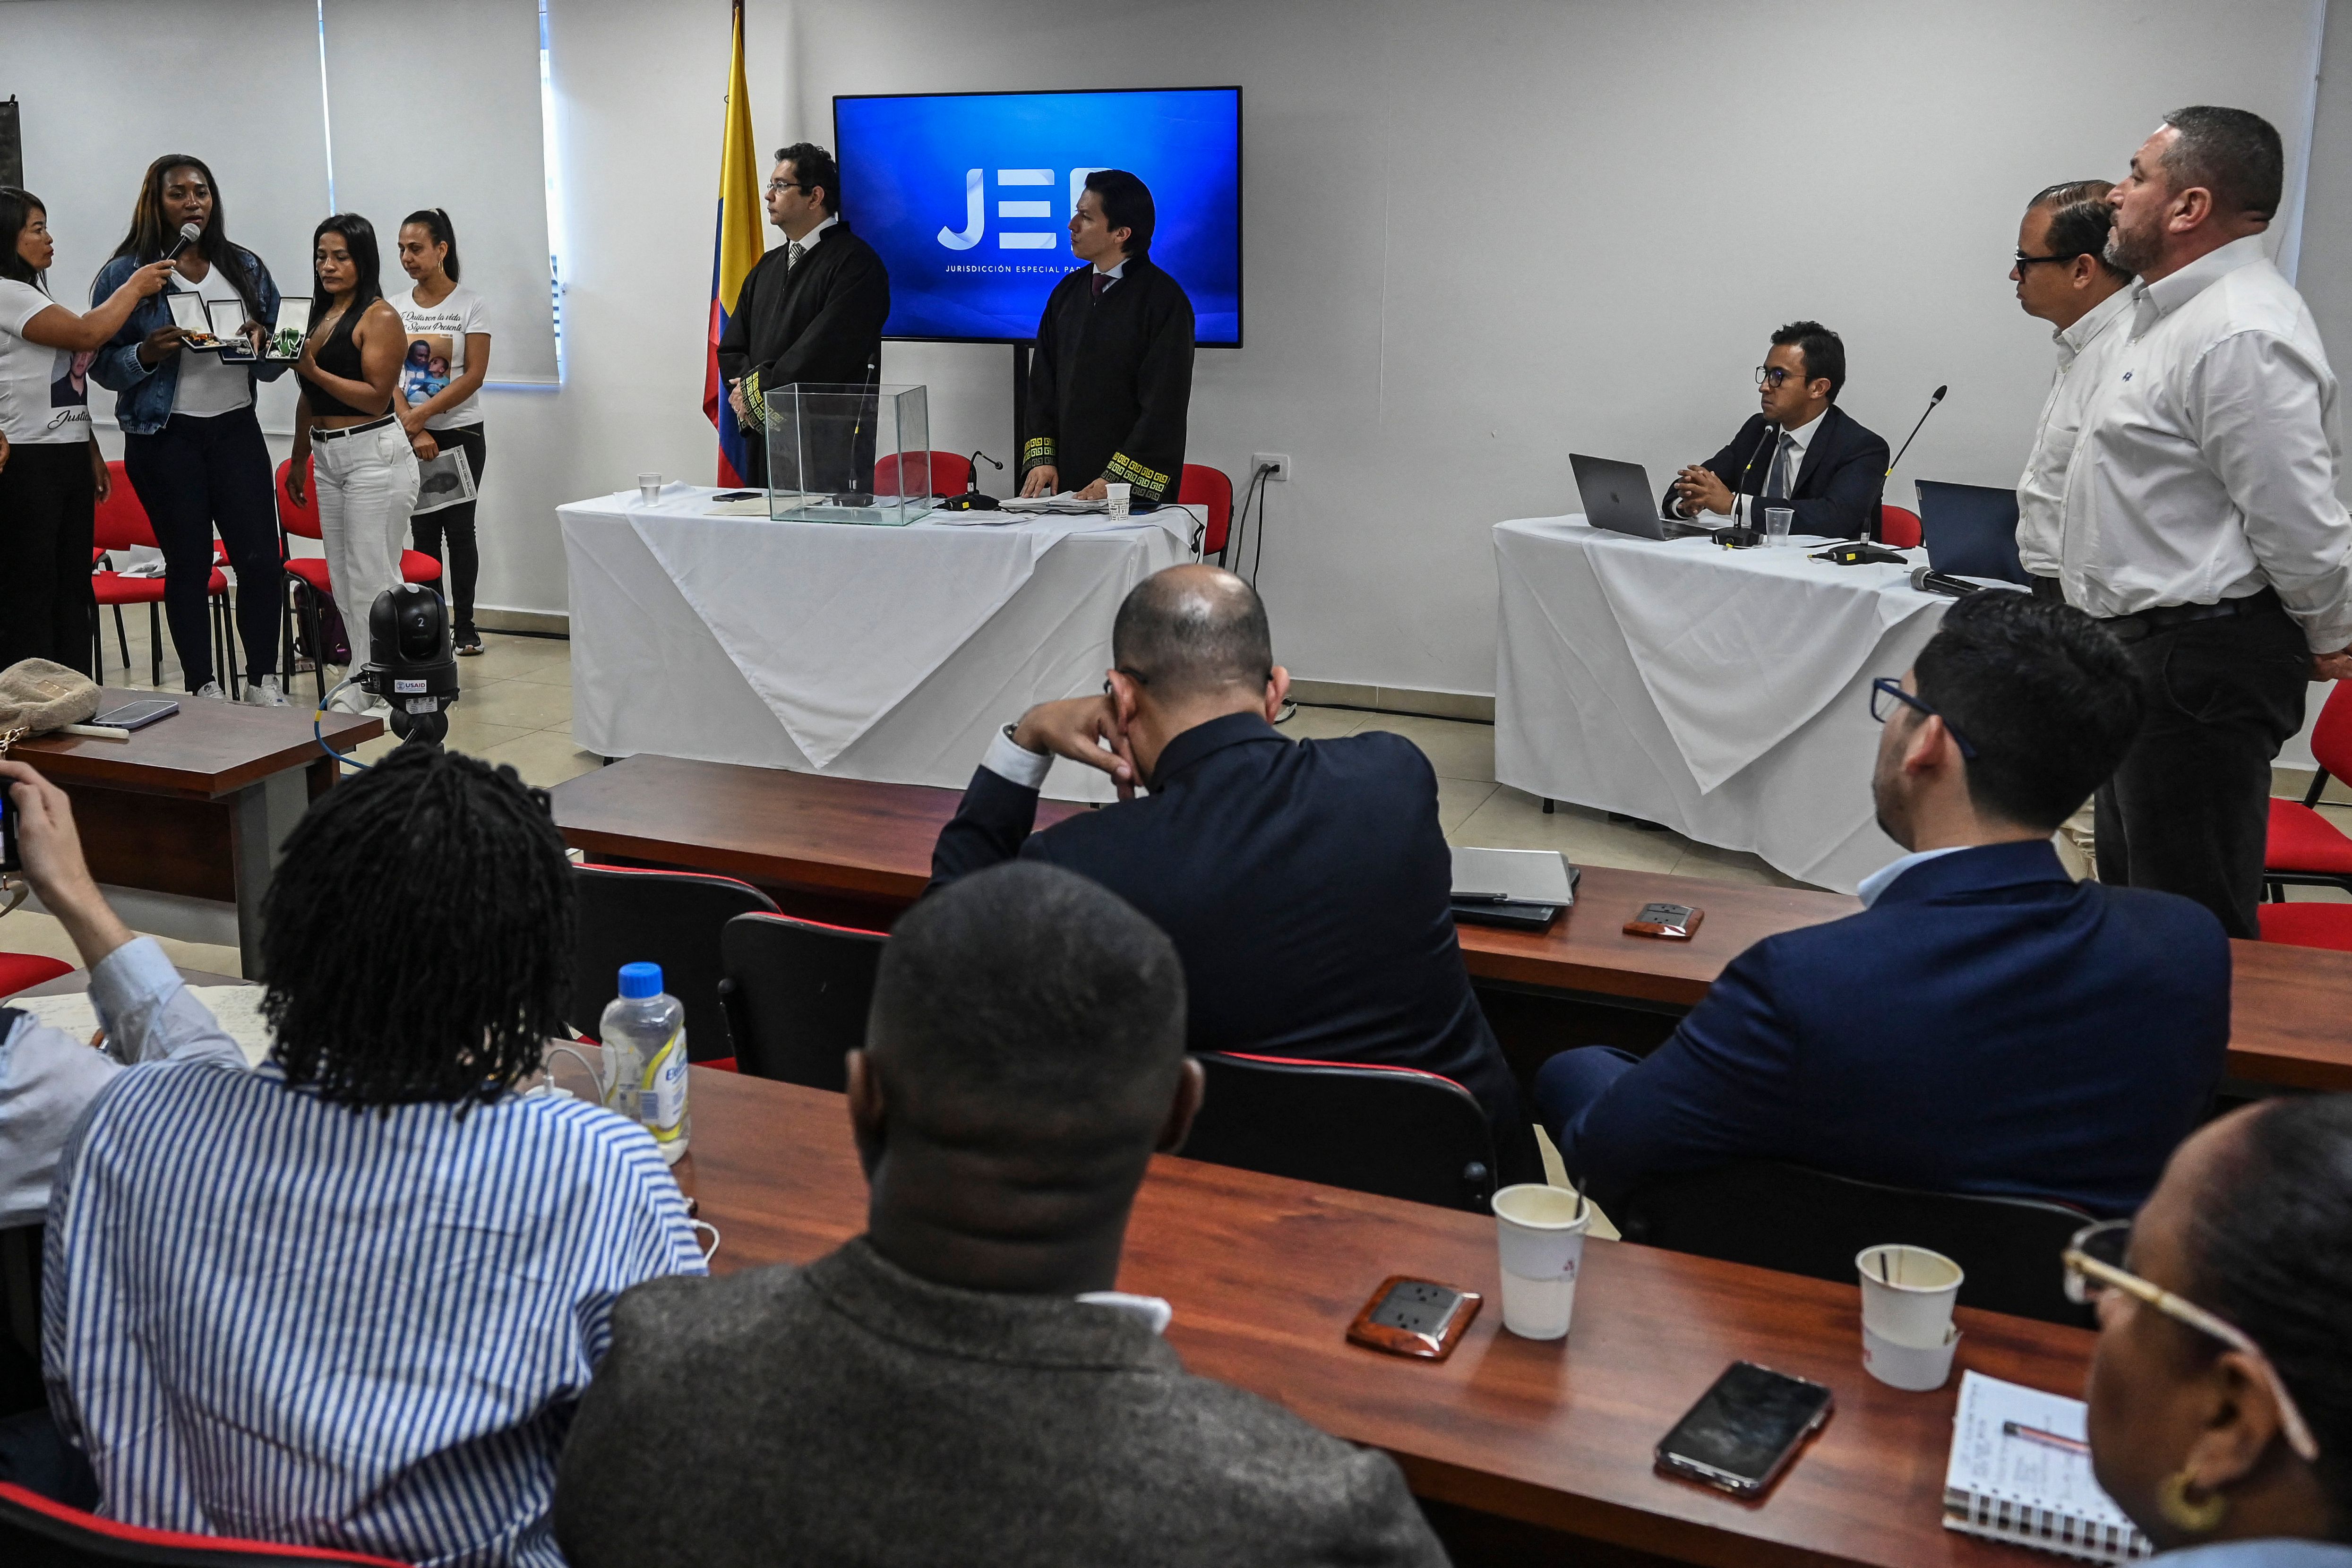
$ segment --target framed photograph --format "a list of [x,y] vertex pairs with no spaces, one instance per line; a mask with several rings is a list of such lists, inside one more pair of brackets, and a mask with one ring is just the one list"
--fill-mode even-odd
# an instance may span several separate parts
[[266,359],[289,361],[299,359],[303,343],[309,333],[312,306],[312,297],[289,296],[281,298],[277,322],[270,334]]

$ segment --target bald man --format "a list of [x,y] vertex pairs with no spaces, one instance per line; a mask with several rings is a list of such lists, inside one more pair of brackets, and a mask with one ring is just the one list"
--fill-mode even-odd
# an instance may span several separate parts
[[[1116,619],[1106,694],[1035,706],[995,740],[934,849],[934,886],[1017,857],[1066,866],[1118,894],[1168,932],[1183,961],[1190,1003],[1188,1049],[1422,1069],[1456,1081],[1478,1098],[1496,1131],[1502,1171],[1520,1170],[1534,1150],[1513,1078],[1474,996],[1456,942],[1450,904],[1451,866],[1433,768],[1412,742],[1386,731],[1293,744],[1272,726],[1288,691],[1288,673],[1274,664],[1265,608],[1245,581],[1216,568],[1188,564],[1157,573],[1129,592]],[[1104,770],[1116,780],[1121,801],[1033,834],[1039,789],[1056,755]]]

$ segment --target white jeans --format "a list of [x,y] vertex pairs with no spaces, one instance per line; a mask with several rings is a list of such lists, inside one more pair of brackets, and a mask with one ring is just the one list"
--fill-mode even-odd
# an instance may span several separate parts
[[331,589],[352,644],[353,670],[369,657],[369,612],[378,596],[401,581],[400,559],[419,488],[419,466],[410,442],[396,421],[376,431],[312,444],[314,481]]

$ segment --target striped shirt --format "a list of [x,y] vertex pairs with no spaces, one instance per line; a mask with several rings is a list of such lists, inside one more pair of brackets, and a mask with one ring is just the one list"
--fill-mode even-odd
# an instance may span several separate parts
[[53,1412],[96,1469],[105,1516],[148,1527],[230,1534],[356,1551],[425,1565],[561,1564],[550,1521],[555,1462],[575,1406],[607,1347],[613,1301],[637,1281],[704,1270],[681,1195],[645,1131],[602,1108],[567,1098],[510,1095],[491,1105],[409,1104],[381,1113],[327,1104],[277,1070],[172,1064],[123,1071],[96,1102],[65,1149],[49,1212],[44,1284],[44,1359]]

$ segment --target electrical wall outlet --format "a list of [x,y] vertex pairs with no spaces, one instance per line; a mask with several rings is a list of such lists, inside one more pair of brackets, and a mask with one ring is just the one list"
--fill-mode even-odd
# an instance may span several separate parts
[[1290,456],[1285,454],[1258,453],[1253,455],[1251,470],[1253,476],[1262,468],[1272,468],[1266,476],[1268,482],[1287,482],[1292,476],[1292,462]]

